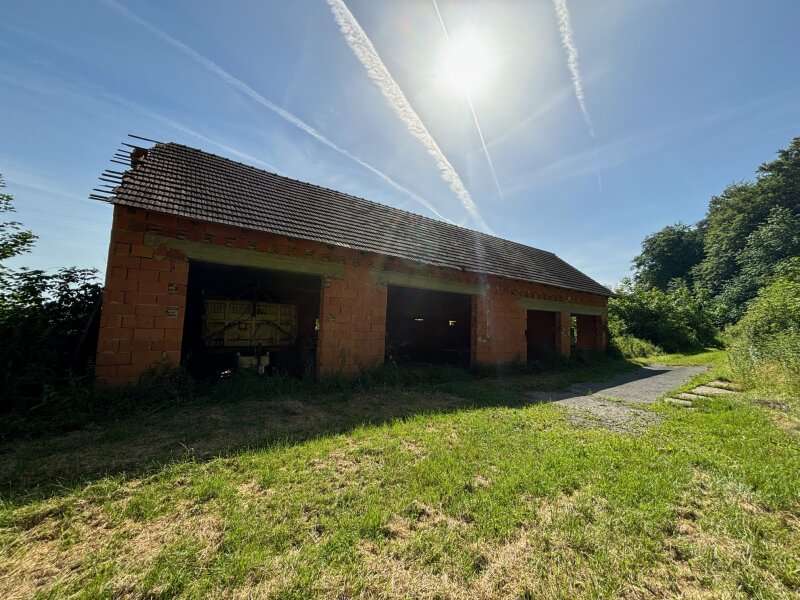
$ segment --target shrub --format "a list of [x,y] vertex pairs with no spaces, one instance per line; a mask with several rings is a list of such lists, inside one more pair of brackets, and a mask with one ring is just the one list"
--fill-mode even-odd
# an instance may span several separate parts
[[656,288],[633,284],[627,280],[617,289],[616,296],[609,299],[609,329],[613,338],[620,339],[627,337],[632,337],[659,347],[669,352],[675,352],[699,349],[716,343],[716,332],[705,302],[693,294],[684,282],[679,280],[673,281],[666,291]]
[[642,358],[663,353],[662,349],[648,341],[629,335],[612,335],[610,342],[611,350],[626,358]]
[[88,361],[94,356],[97,320],[101,289],[96,280],[96,271],[89,269],[66,268],[53,273],[23,269],[13,271],[0,267],[0,396],[0,413],[16,410],[26,410],[42,403],[52,387],[71,385],[75,378],[87,374]]
[[730,360],[734,375],[749,387],[796,395],[800,393],[800,271],[788,265],[777,271],[783,274],[766,287],[761,289],[741,320],[728,331],[730,342]]

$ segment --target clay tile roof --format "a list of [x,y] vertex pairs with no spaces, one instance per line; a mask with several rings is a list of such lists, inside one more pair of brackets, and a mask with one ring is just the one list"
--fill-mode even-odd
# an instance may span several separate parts
[[199,150],[173,143],[157,143],[135,167],[126,172],[112,199],[113,203],[167,213],[204,221],[224,224],[391,256],[427,264],[545,284],[603,295],[611,295],[609,290],[552,253],[370,201],[344,193],[281,176]]

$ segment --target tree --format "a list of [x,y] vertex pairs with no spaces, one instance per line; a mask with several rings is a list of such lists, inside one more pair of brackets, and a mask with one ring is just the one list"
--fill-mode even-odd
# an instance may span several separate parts
[[[0,222],[0,262],[12,257],[28,251],[35,244],[36,237],[32,232],[22,228],[20,223],[15,221],[8,221],[6,222]],[[13,195],[1,191],[6,187],[2,176],[0,173],[0,213],[14,212],[13,201]]]
[[774,206],[766,220],[748,236],[744,247],[736,258],[739,273],[724,284],[721,292],[716,299],[717,311],[726,315],[724,321],[733,322],[738,321],[744,314],[748,304],[757,294],[759,289],[766,285],[774,273],[777,265],[788,258],[800,255],[800,214],[796,214],[787,208],[780,206]]
[[637,283],[665,290],[673,279],[681,279],[691,284],[691,269],[703,259],[703,233],[701,228],[678,223],[665,227],[659,231],[646,237],[642,243],[642,252],[632,260],[636,271],[635,278]]
[[[90,329],[97,321],[92,319],[99,305],[101,289],[94,270],[74,267],[63,268],[54,273],[28,269],[11,269],[0,265],[0,377],[0,413],[15,409],[23,409],[38,401],[49,386],[55,385],[73,372],[83,372],[91,355],[94,338]],[[37,237],[14,221],[0,223],[0,261],[29,251]],[[0,212],[13,212],[13,196],[3,193],[0,197]]]
[[[743,264],[739,257],[741,253],[749,254],[751,267],[759,257],[757,252],[746,250],[750,236],[765,223],[776,208],[786,208],[784,215],[800,216],[800,138],[794,138],[787,149],[780,150],[777,159],[759,166],[756,182],[734,184],[712,199],[705,219],[704,258],[694,269],[695,281],[704,291],[713,296],[723,293],[727,286],[741,284],[734,281],[742,274]],[[767,272],[772,264],[766,254],[762,266]],[[723,315],[724,323],[730,323],[737,314],[733,313],[729,316]],[[753,295],[748,292],[743,295],[748,299]],[[788,228],[783,228],[782,233],[788,233]]]

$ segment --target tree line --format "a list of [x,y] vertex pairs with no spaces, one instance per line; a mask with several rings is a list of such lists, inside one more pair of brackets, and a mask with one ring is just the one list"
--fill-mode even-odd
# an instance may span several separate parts
[[[779,150],[775,159],[760,165],[753,180],[731,184],[710,200],[705,216],[695,224],[676,223],[665,227],[643,239],[640,253],[633,260],[633,277],[623,280],[609,304],[609,326],[618,348],[626,354],[646,354],[661,350],[672,352],[691,350],[713,345],[727,344],[742,357],[763,354],[769,336],[771,345],[780,337],[785,359],[791,360],[795,335],[800,329],[800,294],[797,287],[800,278],[800,140],[798,136],[786,148]],[[749,344],[742,341],[743,337],[750,339]]]

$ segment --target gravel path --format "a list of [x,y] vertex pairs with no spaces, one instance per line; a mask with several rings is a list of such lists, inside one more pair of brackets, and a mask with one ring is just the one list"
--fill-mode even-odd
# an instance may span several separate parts
[[553,402],[569,410],[570,421],[579,426],[601,426],[615,431],[628,432],[637,432],[658,421],[658,415],[651,411],[630,405],[654,403],[658,398],[682,384],[695,375],[704,371],[707,367],[671,367],[652,365],[621,375],[602,383],[586,383],[576,384],[562,392],[533,392],[527,395],[532,402]]

